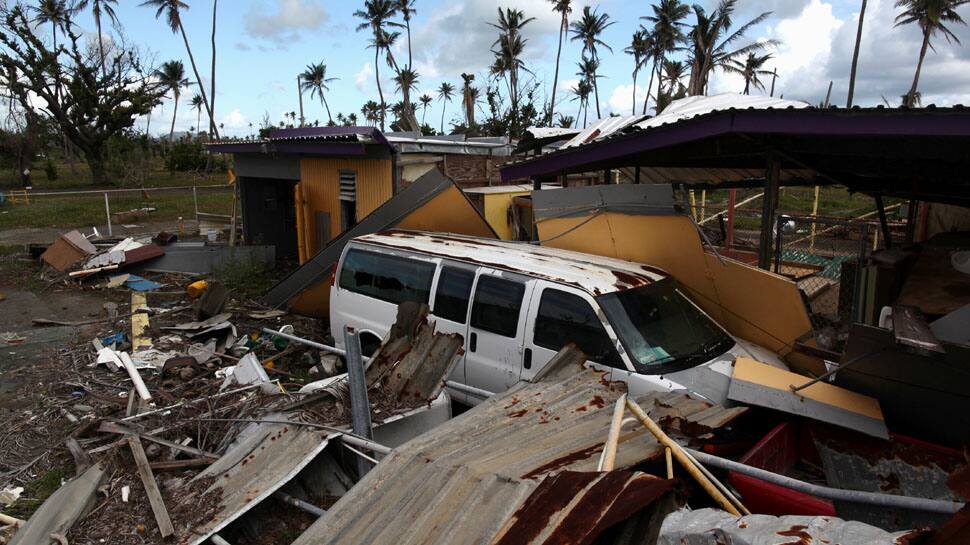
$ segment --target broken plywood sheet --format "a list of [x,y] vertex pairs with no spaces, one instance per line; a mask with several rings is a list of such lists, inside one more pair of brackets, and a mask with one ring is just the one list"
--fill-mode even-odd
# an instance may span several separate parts
[[60,236],[49,246],[41,256],[43,261],[60,272],[65,272],[71,267],[85,257],[96,253],[97,249],[79,232],[75,230]]
[[745,357],[740,357],[736,360],[728,398],[734,401],[772,409],[855,430],[878,438],[889,439],[888,432],[878,400],[821,381],[794,393],[791,389],[810,381],[807,377],[770,366]]
[[51,542],[51,534],[65,535],[75,523],[93,505],[97,490],[105,478],[105,467],[100,463],[92,466],[79,476],[65,484],[52,494],[19,530],[8,545],[35,545]]

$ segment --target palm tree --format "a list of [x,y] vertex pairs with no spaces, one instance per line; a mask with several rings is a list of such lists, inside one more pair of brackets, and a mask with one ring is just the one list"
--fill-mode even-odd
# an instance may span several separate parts
[[102,14],[107,16],[114,26],[118,24],[118,19],[114,10],[113,4],[116,5],[118,0],[77,0],[72,8],[76,11],[80,11],[87,8],[90,2],[93,17],[95,21],[98,34],[98,42],[99,54],[102,71],[104,71],[104,65],[105,57],[103,45],[102,30]]
[[737,74],[743,77],[745,84],[743,94],[748,95],[752,87],[764,91],[764,83],[760,80],[760,76],[771,76],[773,72],[763,68],[766,62],[772,58],[772,54],[758,55],[750,52],[743,63],[736,60],[730,65],[724,67],[726,71]]
[[[66,0],[41,0],[37,6],[32,8],[36,14],[32,21],[39,24],[44,24],[48,23],[51,25],[53,46],[52,49],[56,60],[58,54],[57,37],[57,33],[58,29],[65,31],[70,22],[71,8],[67,5]],[[56,63],[53,68],[55,83],[55,96],[60,96],[60,64]]]
[[647,30],[641,27],[632,35],[631,45],[624,49],[624,52],[634,57],[634,67],[632,75],[633,81],[633,90],[632,115],[636,115],[636,88],[638,72],[651,56],[653,47],[652,37]]
[[357,31],[369,30],[373,33],[368,47],[374,49],[374,61],[375,79],[377,84],[380,102],[379,106],[381,130],[385,129],[385,102],[380,82],[379,67],[379,57],[381,52],[388,47],[389,39],[384,27],[395,14],[396,10],[396,4],[394,0],[365,0],[364,10],[356,10],[353,15],[363,20],[356,28]]
[[860,49],[863,30],[863,26],[867,4],[867,0],[862,0],[857,30],[851,65],[847,101],[847,108],[851,108],[853,104],[854,92],[858,60]]
[[[213,113],[203,84],[200,76],[181,19],[181,11],[189,8],[188,4],[182,0],[142,0],[141,6],[152,8],[156,10],[155,17],[158,19],[164,16],[168,26],[173,33],[177,32],[181,34],[196,80],[199,86],[201,95],[206,109],[211,121],[213,119]],[[210,127],[214,128],[212,122],[210,122]],[[218,137],[218,131],[215,136]]]
[[416,12],[415,4],[417,0],[396,0],[395,10],[401,14],[404,23],[390,22],[387,24],[400,28],[406,28],[408,52],[408,59],[407,68],[413,67],[413,62],[411,40],[411,32],[410,23],[411,19]]
[[466,127],[472,127],[475,123],[474,107],[477,99],[477,89],[471,85],[475,78],[474,74],[462,73],[461,76],[463,80],[462,95],[462,102],[464,110],[466,123]]
[[327,65],[322,62],[318,63],[307,65],[306,69],[300,76],[301,93],[304,91],[309,91],[312,99],[317,94],[327,111],[329,121],[332,122],[333,120],[325,94],[329,90],[328,83],[335,81],[340,78],[333,77],[327,78]]
[[199,94],[195,94],[190,101],[190,107],[197,111],[197,126],[201,132],[200,126],[201,112],[204,105],[201,97]]
[[450,102],[454,93],[454,86],[447,82],[442,82],[437,90],[437,99],[442,102],[442,107],[440,131],[444,135],[443,124],[444,126],[445,108],[446,102]]
[[377,102],[370,100],[361,107],[361,113],[365,119],[375,125],[380,120],[380,107]]
[[[602,77],[597,74],[600,64],[598,60],[583,55],[580,62],[577,63],[578,72],[574,75],[580,76],[581,80],[586,82],[589,86],[590,90],[595,94],[596,80]],[[588,100],[586,104],[588,110]]]
[[582,79],[569,90],[573,96],[572,101],[579,101],[579,108],[577,112],[576,121],[578,125],[579,116],[583,114],[583,126],[585,127],[587,123],[588,105],[588,99],[593,90],[592,84],[586,78]]
[[547,124],[551,124],[554,117],[554,113],[555,105],[561,54],[563,41],[563,37],[568,31],[569,26],[568,17],[572,10],[571,0],[549,0],[553,5],[553,11],[559,13],[561,17],[559,32],[559,36],[553,85],[548,117]]
[[408,67],[401,70],[393,79],[396,83],[397,89],[401,92],[402,96],[403,107],[402,116],[406,124],[410,126],[408,130],[413,130],[420,131],[420,126],[417,122],[414,112],[410,97],[411,90],[415,89],[420,76],[416,71]]
[[[653,69],[659,81],[661,77],[661,70],[667,55],[679,49],[681,43],[685,41],[686,37],[683,30],[686,26],[682,21],[689,14],[690,8],[678,0],[660,0],[659,5],[652,5],[653,15],[640,17],[653,24],[653,31],[655,50],[653,57]],[[658,80],[657,96],[661,94],[661,84]],[[646,105],[643,112],[646,113]]]
[[673,61],[669,59],[665,59],[663,67],[663,79],[668,83],[663,93],[658,95],[656,101],[656,110],[659,114],[673,101],[687,96],[687,87],[683,85],[682,80],[687,72],[687,65],[680,61]]
[[418,100],[421,104],[422,110],[422,120],[421,122],[422,126],[425,125],[425,121],[426,117],[427,109],[433,101],[433,97],[425,93],[420,96]]
[[213,0],[212,25],[212,29],[210,38],[212,53],[210,72],[210,95],[211,100],[210,107],[210,131],[216,134],[216,125],[214,117],[216,109],[216,60],[217,56],[216,37],[216,29],[218,0]]
[[524,69],[525,65],[521,58],[527,39],[522,38],[521,31],[527,24],[535,20],[534,16],[526,18],[521,10],[510,8],[498,8],[498,19],[496,23],[488,23],[500,31],[499,37],[493,44],[493,48],[498,45],[498,49],[491,49],[497,61],[493,67],[508,75],[507,81],[509,88],[513,114],[511,132],[517,134],[519,113],[518,104],[519,100],[518,77],[518,69]]
[[[572,22],[570,30],[573,34],[571,41],[580,40],[583,44],[583,54],[589,53],[591,60],[596,62],[598,68],[599,60],[597,45],[605,48],[612,53],[612,48],[598,37],[610,26],[616,21],[609,21],[609,15],[605,13],[599,14],[588,6],[584,6],[580,20]],[[592,80],[596,105],[597,118],[601,118],[600,109],[600,102],[598,96],[598,85],[594,74]]]
[[188,79],[186,79],[184,66],[182,62],[177,60],[164,62],[161,66],[155,73],[159,85],[173,93],[174,103],[172,120],[169,137],[169,142],[173,142],[174,128],[181,89],[189,85]]
[[942,34],[948,41],[960,44],[960,40],[944,23],[966,24],[956,10],[960,6],[970,4],[970,0],[897,0],[895,6],[905,8],[895,19],[895,27],[911,23],[917,23],[923,34],[922,45],[913,81],[904,104],[910,108],[916,105],[917,88],[923,62],[928,48],[932,47],[930,41],[932,36],[938,32]]
[[722,0],[709,16],[702,7],[695,4],[693,8],[697,21],[688,34],[689,58],[691,64],[689,81],[687,87],[687,94],[691,96],[704,94],[708,86],[710,75],[714,69],[721,68],[735,60],[778,44],[777,40],[762,40],[734,49],[728,49],[732,44],[742,39],[748,31],[768,18],[772,12],[766,11],[742,25],[736,30],[729,33],[733,22],[732,17],[738,0]]

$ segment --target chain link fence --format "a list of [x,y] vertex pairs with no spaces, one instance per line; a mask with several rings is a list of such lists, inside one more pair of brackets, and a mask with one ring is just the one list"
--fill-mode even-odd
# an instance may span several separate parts
[[816,331],[829,326],[838,326],[860,318],[861,281],[863,265],[873,245],[873,230],[870,222],[805,216],[779,215],[776,221],[773,271],[795,281],[806,297],[813,325]]

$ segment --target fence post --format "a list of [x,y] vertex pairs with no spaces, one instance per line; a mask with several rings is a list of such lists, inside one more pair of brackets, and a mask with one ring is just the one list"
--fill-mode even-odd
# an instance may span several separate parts
[[782,254],[782,238],[784,226],[788,218],[784,215],[779,215],[776,224],[776,242],[775,240],[774,272],[780,274],[780,270]]
[[195,219],[198,223],[198,214],[199,212],[197,196],[197,192],[196,185],[192,187],[194,206],[195,215]]
[[820,186],[815,186],[814,191],[814,197],[812,213],[813,222],[811,225],[811,233],[809,249],[809,253],[814,253],[815,247],[816,230],[817,222],[814,221],[817,217],[820,197]]
[[108,235],[113,237],[110,208],[109,201],[108,193],[106,191],[104,194],[104,199],[106,215],[107,223]]

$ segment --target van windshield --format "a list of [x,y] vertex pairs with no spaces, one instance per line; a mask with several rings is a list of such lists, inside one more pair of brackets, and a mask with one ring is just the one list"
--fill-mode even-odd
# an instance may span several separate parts
[[632,289],[599,296],[597,300],[620,339],[638,373],[647,374],[656,374],[675,371],[699,365],[725,352],[733,346],[734,342],[720,327],[688,300],[677,282],[670,277],[657,282]]

